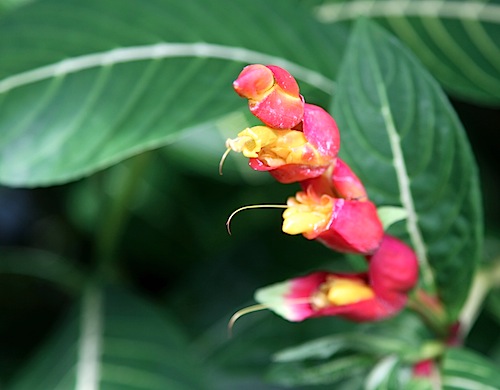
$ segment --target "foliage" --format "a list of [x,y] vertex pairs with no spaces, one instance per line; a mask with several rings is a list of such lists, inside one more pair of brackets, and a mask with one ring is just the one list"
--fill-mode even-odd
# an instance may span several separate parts
[[[0,273],[0,386],[10,389],[241,389],[320,388],[417,389],[498,388],[500,289],[498,177],[496,149],[500,99],[500,1],[417,1],[228,0],[179,2],[174,0],[113,1],[85,0],[11,0],[0,4],[0,95]],[[442,337],[442,322],[410,307],[391,320],[359,325],[336,318],[318,318],[291,325],[269,313],[256,313],[238,320],[229,339],[226,327],[233,312],[249,303],[253,292],[262,286],[322,268],[344,271],[360,264],[355,257],[338,255],[315,243],[279,234],[280,219],[275,211],[249,211],[234,218],[230,237],[224,223],[230,212],[245,204],[282,203],[298,187],[274,183],[265,173],[252,172],[240,156],[228,156],[222,177],[217,171],[225,140],[255,121],[230,85],[247,63],[277,64],[295,75],[307,100],[328,109],[338,123],[342,140],[340,155],[358,173],[375,203],[392,211],[390,232],[412,245],[420,260],[420,286],[442,298],[446,327],[459,320],[462,345],[450,347]],[[415,378],[410,374],[416,362],[437,358],[441,376]]]

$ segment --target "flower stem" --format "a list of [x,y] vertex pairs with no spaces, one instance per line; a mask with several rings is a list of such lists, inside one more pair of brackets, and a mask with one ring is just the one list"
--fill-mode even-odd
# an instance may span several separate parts
[[448,337],[449,329],[450,326],[448,318],[442,304],[437,299],[430,295],[422,289],[418,288],[409,296],[408,307],[420,315],[421,317],[435,333],[437,335],[444,338]]

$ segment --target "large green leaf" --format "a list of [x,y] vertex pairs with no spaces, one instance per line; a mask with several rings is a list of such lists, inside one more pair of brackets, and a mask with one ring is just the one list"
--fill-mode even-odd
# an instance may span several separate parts
[[445,96],[437,84],[408,50],[381,28],[366,20],[361,20],[355,29],[338,78],[338,87],[333,107],[342,137],[341,154],[361,177],[371,198],[379,205],[400,206],[407,210],[406,233],[421,262],[422,284],[431,289],[435,285],[453,321],[464,302],[480,252],[482,228],[482,218],[476,166],[463,129]]
[[273,63],[284,66],[305,85],[330,94],[333,83],[330,78],[338,63],[335,49],[343,45],[343,36],[327,36],[314,20],[298,5],[290,7],[287,0],[273,1],[272,6],[264,1],[224,0],[179,2],[175,0],[115,0],[111,1],[43,0],[9,12],[0,19],[0,147],[0,182],[12,186],[33,186],[60,183],[86,175],[132,155],[173,142],[183,134],[247,105],[232,92],[231,83],[245,64],[255,62]]
[[185,337],[176,324],[144,299],[122,289],[114,287],[103,288],[91,284],[83,295],[82,302],[67,317],[45,345],[28,365],[19,370],[18,377],[10,384],[9,389],[52,390],[128,389],[189,390],[206,388],[197,362],[189,353]]
[[349,1],[327,0],[313,9],[319,20],[335,28],[362,16],[374,18],[388,27],[417,54],[422,61],[447,90],[459,97],[487,104],[500,105],[500,20],[500,0],[482,1],[470,0],[434,1],[430,0],[405,2],[396,0],[385,0],[369,1],[359,0]]
[[497,390],[500,383],[500,373],[497,366],[487,359],[476,353],[466,349],[454,348],[448,351],[443,360],[442,365],[442,382],[444,390],[467,390],[471,389],[492,390]]

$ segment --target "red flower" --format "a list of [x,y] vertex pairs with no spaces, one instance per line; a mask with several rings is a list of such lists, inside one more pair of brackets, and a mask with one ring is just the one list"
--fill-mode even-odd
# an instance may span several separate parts
[[270,65],[266,66],[258,64],[254,64],[244,68],[238,77],[233,83],[234,90],[241,96],[248,99],[249,108],[252,113],[264,123],[272,128],[281,129],[290,129],[297,125],[302,119],[304,108],[304,100],[300,94],[298,85],[295,79],[285,70],[277,66]]
[[276,129],[264,126],[257,126],[246,129],[239,133],[237,138],[226,140],[226,146],[234,151],[240,152],[245,156],[250,158],[249,164],[254,170],[267,171],[281,183],[292,183],[320,176],[334,163],[339,150],[340,140],[338,129],[334,120],[327,112],[317,106],[306,104],[302,123],[292,129]]
[[397,314],[406,304],[408,292],[414,287],[418,278],[418,264],[415,254],[407,245],[391,236],[386,235],[376,254],[367,258],[369,262],[369,271],[365,273],[349,274],[343,274],[327,272],[317,272],[263,288],[256,292],[255,299],[286,319],[290,321],[301,321],[308,318],[326,316],[339,316],[359,322],[380,320]]
[[338,159],[332,173],[330,169],[319,177],[301,182],[304,191],[297,192],[296,197],[290,197],[287,202],[288,207],[283,214],[284,220],[282,230],[289,234],[297,234],[301,233],[308,239],[316,239],[332,249],[341,252],[348,252],[366,254],[371,254],[377,249],[384,234],[383,227],[374,204],[367,199],[366,191],[360,181],[342,160]]

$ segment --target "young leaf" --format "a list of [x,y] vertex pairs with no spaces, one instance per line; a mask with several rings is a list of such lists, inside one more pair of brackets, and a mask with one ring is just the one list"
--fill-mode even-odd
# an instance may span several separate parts
[[482,232],[482,218],[476,166],[463,129],[441,89],[410,52],[400,42],[376,25],[361,19],[354,30],[340,73],[333,108],[341,133],[342,140],[341,155],[353,168],[363,181],[371,198],[380,206],[389,205],[405,208],[407,214],[406,227],[410,243],[421,261],[421,284],[432,291],[435,286],[452,320],[456,317],[466,297],[480,252]]
[[326,75],[330,76],[332,63],[336,63],[335,46],[343,44],[342,37],[327,37],[313,19],[299,6],[290,7],[287,0],[275,0],[271,5],[264,1],[224,0],[209,2],[198,0],[189,2],[146,0],[139,3],[133,0],[106,1],[44,0],[7,13],[0,20],[0,154],[0,183],[15,186],[50,185],[76,179],[144,151],[172,143],[186,132],[246,105],[232,90],[231,84],[244,65],[254,62],[272,63],[283,66],[305,84],[330,94],[333,83]]
[[67,389],[86,390],[129,388],[186,390],[206,388],[195,357],[189,354],[185,337],[175,323],[142,298],[116,287],[103,288],[96,285],[90,285],[84,293],[81,304],[71,311],[53,335],[29,364],[21,368],[9,388],[15,390],[44,390],[48,389],[59,390]]

